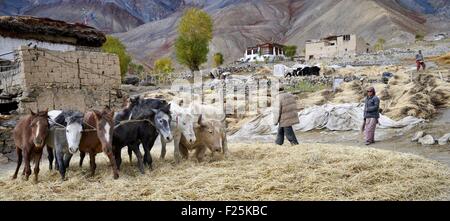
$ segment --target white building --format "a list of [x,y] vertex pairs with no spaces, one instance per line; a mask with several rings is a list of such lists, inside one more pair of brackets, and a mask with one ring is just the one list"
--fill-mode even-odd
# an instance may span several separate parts
[[284,46],[280,44],[272,43],[264,43],[266,44],[262,44],[252,47],[248,47],[245,52],[244,57],[240,59],[243,62],[262,62],[266,61],[266,59],[271,62],[278,59],[282,60],[286,58],[284,54]]

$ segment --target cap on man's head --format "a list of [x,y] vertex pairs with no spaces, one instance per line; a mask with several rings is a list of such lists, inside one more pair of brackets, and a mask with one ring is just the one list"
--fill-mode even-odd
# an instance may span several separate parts
[[369,87],[367,90],[367,92],[375,92],[375,91],[374,87]]

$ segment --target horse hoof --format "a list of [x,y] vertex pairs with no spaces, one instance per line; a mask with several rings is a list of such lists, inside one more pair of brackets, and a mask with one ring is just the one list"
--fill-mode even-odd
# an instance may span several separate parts
[[117,174],[115,174],[114,177],[115,180],[119,178],[119,175]]
[[12,175],[12,180],[14,180],[18,177],[15,175],[13,177]]

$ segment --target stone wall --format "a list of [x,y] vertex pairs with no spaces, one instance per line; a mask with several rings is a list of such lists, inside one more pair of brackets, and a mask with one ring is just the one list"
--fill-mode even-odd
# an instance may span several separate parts
[[117,55],[99,52],[79,51],[71,51],[67,52],[53,51],[45,49],[33,49],[22,46],[19,51],[19,57],[22,62],[22,67],[21,71],[23,74],[22,83],[23,93],[19,105],[19,112],[24,113],[28,108],[41,110],[46,108],[53,109],[75,109],[83,112],[92,109],[100,109],[106,105],[113,107],[118,107],[122,105],[120,86],[121,85],[119,60]]

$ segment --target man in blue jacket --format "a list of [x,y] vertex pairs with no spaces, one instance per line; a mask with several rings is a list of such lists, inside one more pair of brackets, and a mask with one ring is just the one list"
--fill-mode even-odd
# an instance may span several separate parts
[[369,87],[367,91],[367,96],[365,100],[364,115],[364,121],[363,128],[365,136],[365,144],[368,145],[374,143],[374,139],[376,126],[377,125],[380,114],[379,113],[379,106],[380,102],[379,98],[375,95],[375,90],[373,87]]

